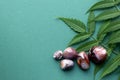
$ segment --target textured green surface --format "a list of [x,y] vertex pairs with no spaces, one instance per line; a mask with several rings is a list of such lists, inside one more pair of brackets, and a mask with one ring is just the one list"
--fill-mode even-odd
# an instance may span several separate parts
[[[65,17],[73,17],[79,19],[80,19],[84,22],[87,22],[87,15],[85,15],[85,13],[91,5],[97,1],[99,0],[0,0],[0,80],[93,80],[93,71],[94,67],[92,63],[91,66],[89,70],[87,71],[81,71],[76,64],[73,70],[66,72],[62,71],[59,67],[59,63],[55,61],[52,57],[53,52],[59,49],[60,49],[64,50],[70,40],[76,34],[68,28],[65,24],[58,20],[56,18],[60,16]],[[108,77],[104,80],[116,80],[115,77],[111,76]]]

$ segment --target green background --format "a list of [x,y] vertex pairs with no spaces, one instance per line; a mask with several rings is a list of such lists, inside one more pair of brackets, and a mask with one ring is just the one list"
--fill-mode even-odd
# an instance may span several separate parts
[[[93,76],[94,64],[91,64],[90,70],[86,71],[82,71],[76,64],[73,70],[65,72],[61,70],[59,66],[59,62],[55,61],[52,57],[52,56],[55,51],[60,49],[63,50],[65,49],[68,43],[72,38],[75,34],[74,32],[67,27],[64,23],[57,19],[56,18],[60,16],[65,17],[70,17],[79,19],[86,23],[87,21],[87,16],[85,13],[91,5],[98,1],[99,0],[0,0],[0,80],[93,80]],[[103,79],[105,80],[117,80],[117,79],[116,75],[112,75],[110,76]]]

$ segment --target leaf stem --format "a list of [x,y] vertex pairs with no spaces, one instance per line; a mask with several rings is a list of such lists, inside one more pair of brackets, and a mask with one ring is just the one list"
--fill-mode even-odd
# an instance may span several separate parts
[[118,55],[118,52],[113,50],[113,53],[117,55]]

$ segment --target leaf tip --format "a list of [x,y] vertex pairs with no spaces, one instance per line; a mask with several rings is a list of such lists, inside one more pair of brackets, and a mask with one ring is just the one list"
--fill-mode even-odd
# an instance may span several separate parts
[[91,11],[89,10],[91,9],[87,10],[86,14],[87,14]]
[[57,19],[61,20],[63,18],[61,17],[57,17]]

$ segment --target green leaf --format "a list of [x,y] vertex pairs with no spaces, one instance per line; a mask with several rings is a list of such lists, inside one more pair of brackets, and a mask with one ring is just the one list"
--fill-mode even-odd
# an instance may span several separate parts
[[120,0],[115,0],[116,5],[120,3]]
[[120,31],[116,31],[118,32],[111,33],[113,34],[111,35],[108,43],[110,44],[110,43],[114,44],[115,43],[119,43],[120,41]]
[[96,16],[94,20],[97,21],[101,21],[111,19],[115,18],[119,16],[120,16],[120,11],[116,10],[107,10],[101,13],[97,16]]
[[108,22],[104,22],[101,26],[98,32],[97,37],[99,41],[102,41],[106,35],[106,33],[104,33],[104,32],[110,23],[110,21],[106,21]]
[[120,76],[119,74],[118,80],[120,80]]
[[94,12],[90,12],[88,19],[88,24],[87,22],[88,28],[88,32],[93,33],[95,29],[96,23],[95,25],[95,21],[91,21],[95,18],[95,16]]
[[105,30],[104,33],[115,31],[119,29],[120,29],[120,20],[115,21],[111,22]]
[[88,38],[91,36],[91,33],[82,33],[78,34],[74,37],[73,38],[68,45],[70,46],[75,44]]
[[76,49],[78,52],[83,51],[89,50],[90,48],[99,44],[99,42],[95,40],[91,41],[85,43],[81,45]]
[[101,65],[96,65],[94,71],[94,80],[96,75],[102,68],[103,68],[104,64],[99,64]]
[[105,1],[100,1],[96,3],[93,5],[92,6],[88,11],[88,12],[91,11],[95,10],[104,9],[108,8],[113,7],[116,5],[120,4],[120,0],[112,1],[114,0],[103,0]]
[[108,62],[106,66],[104,67],[103,71],[100,76],[99,79],[100,80],[107,75],[111,73],[116,69],[117,69],[120,64],[120,54],[118,55]]
[[115,2],[111,1],[100,1],[96,3],[88,10],[91,11],[101,9],[112,7],[115,5]]
[[120,0],[103,0],[106,1],[111,1],[115,2],[115,6],[116,5],[120,4]]
[[79,20],[75,19],[67,18],[61,18],[63,17],[59,18],[61,20],[66,24],[73,30],[77,32],[85,32],[86,30],[85,24]]

